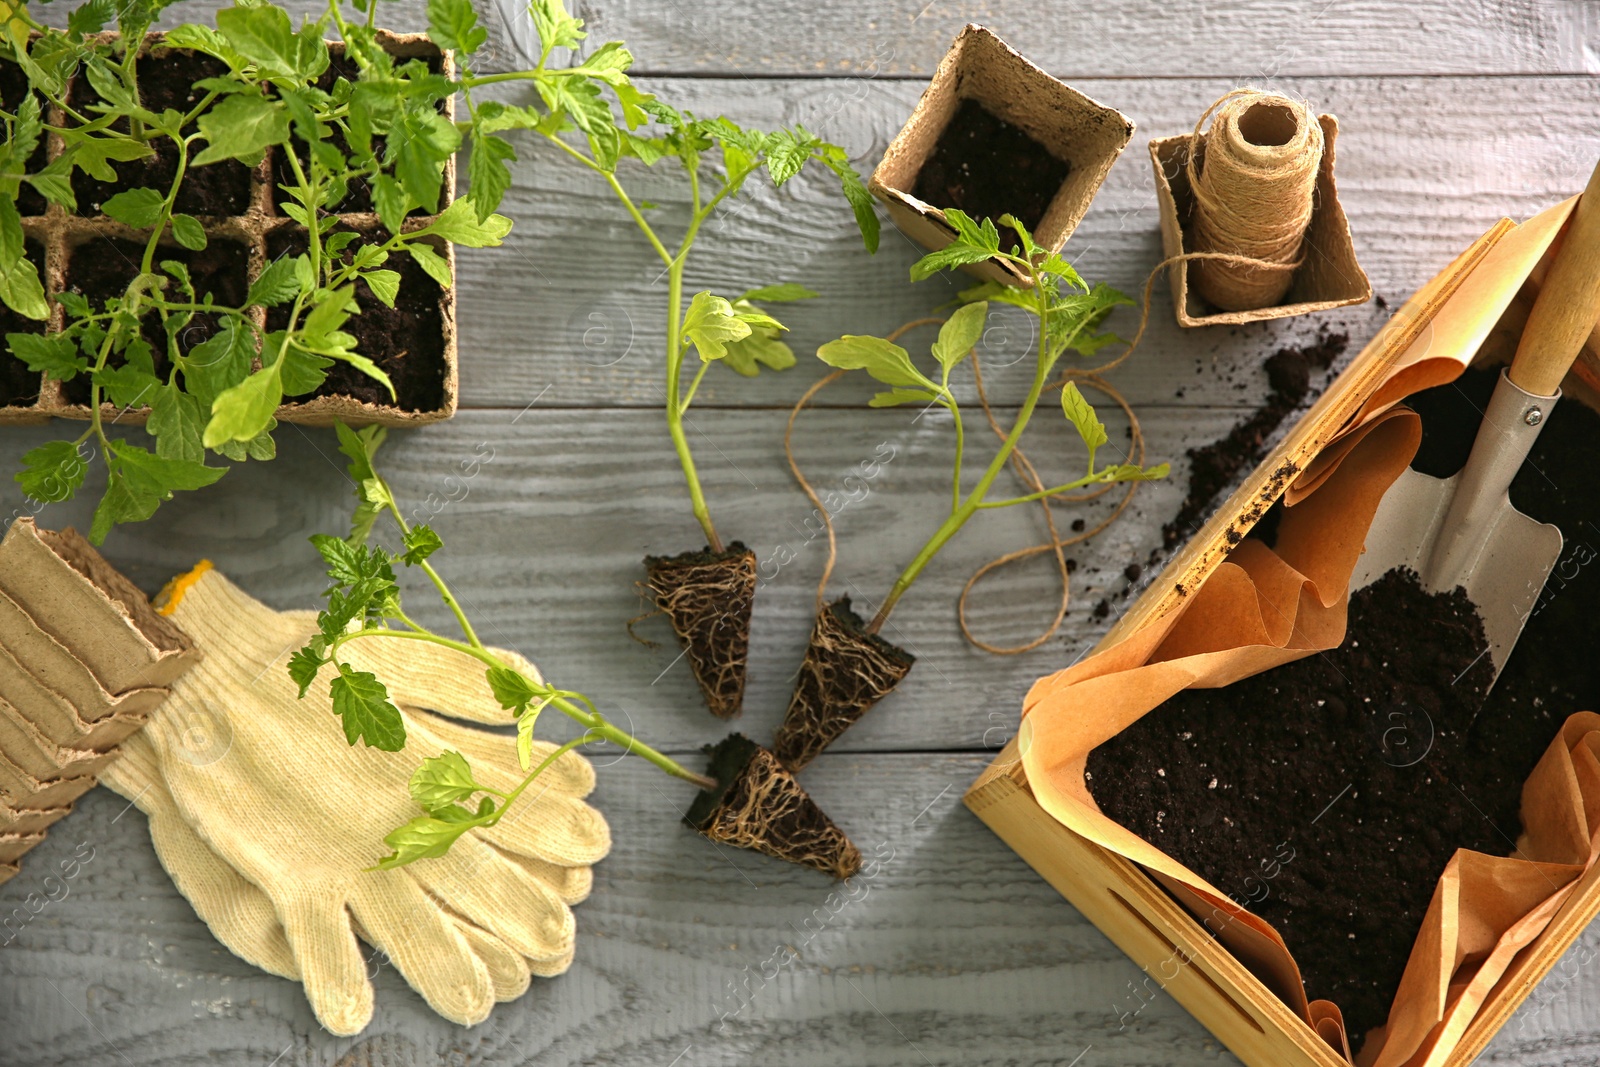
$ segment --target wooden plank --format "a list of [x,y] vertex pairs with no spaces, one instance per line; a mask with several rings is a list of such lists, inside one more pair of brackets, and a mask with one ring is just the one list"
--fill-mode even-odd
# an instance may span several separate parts
[[[742,75],[920,80],[929,77],[958,30],[971,20],[988,26],[1049,72],[1065,79],[1227,77],[1240,83],[1313,75],[1424,74],[1593,74],[1600,19],[1591,6],[1566,0],[1419,0],[1356,0],[1331,4],[1324,0],[1249,0],[1220,7],[1197,0],[1144,0],[1085,9],[1042,1],[1003,5],[891,0],[865,5],[740,0],[708,6],[649,0],[569,1],[568,7],[588,21],[589,50],[612,38],[624,40],[637,57],[639,70],[655,74]],[[491,37],[478,58],[485,69],[511,69],[537,63],[536,45],[523,0],[476,0]],[[427,29],[425,0],[394,0],[380,8],[381,25],[401,32]],[[214,1],[182,0],[165,9],[159,26],[209,20]],[[284,0],[295,20],[325,12],[322,0]],[[70,7],[51,5],[34,16],[61,26]]]
[[[1361,261],[1379,293],[1395,306],[1502,216],[1526,217],[1581,188],[1600,140],[1600,82],[1593,79],[1382,78],[1286,80],[1282,85],[1341,117],[1337,179]],[[505,248],[461,252],[462,403],[472,407],[540,403],[654,406],[660,402],[665,288],[660,265],[603,183],[529,137],[518,137],[514,182],[503,209],[517,222]],[[735,294],[752,285],[781,280],[802,282],[823,298],[783,308],[799,367],[749,381],[717,369],[706,378],[699,403],[710,405],[787,405],[825,370],[809,353],[842,332],[882,334],[949,301],[964,282],[938,279],[911,285],[907,271],[920,252],[889,226],[878,256],[867,258],[830,177],[805,172],[777,194],[753,183],[706,231],[691,262],[689,286]],[[1155,286],[1152,322],[1140,352],[1112,376],[1134,403],[1259,403],[1265,386],[1254,368],[1280,345],[1304,342],[1320,326],[1351,334],[1353,349],[1375,332],[1389,314],[1374,304],[1238,328],[1178,329],[1164,279]],[[650,87],[689,109],[767,127],[798,121],[847,146],[862,169],[869,169],[914,105],[919,86],[889,81],[653,80]],[[1137,295],[1161,255],[1153,177],[1143,151],[1124,153],[1066,250],[1085,275]],[[1212,81],[1105,82],[1087,88],[1138,121],[1142,136],[1181,132],[1232,83]],[[1018,400],[1028,373],[1031,319],[1008,310],[981,350],[999,396]],[[667,171],[628,167],[627,181],[635,195],[659,203],[662,218],[681,217],[686,189]],[[820,398],[823,404],[865,403],[871,384],[841,381]],[[1138,321],[1132,311],[1119,311],[1111,325],[1128,336]],[[1539,115],[1538,123],[1510,121],[1510,115]],[[925,338],[906,342],[925,353]]]
[[[643,610],[634,587],[644,556],[700,547],[677,465],[654,412],[551,410],[536,406],[524,412],[478,410],[421,431],[391,434],[383,466],[413,520],[431,522],[448,545],[436,560],[486,640],[519,648],[562,685],[582,689],[650,741],[693,747],[718,738],[723,730],[707,713],[662,619],[643,622],[638,632],[662,644],[651,650],[629,639],[624,624]],[[983,513],[953,542],[899,606],[884,634],[921,658],[905,685],[839,742],[847,749],[997,748],[1014,729],[1022,695],[1035,677],[1066,664],[1106,628],[1092,611],[1103,596],[1120,609],[1129,563],[1143,563],[1183,493],[1177,480],[1143,485],[1124,520],[1070,556],[1078,561],[1069,621],[1059,636],[1026,656],[996,658],[966,645],[956,627],[955,600],[969,573],[986,559],[1044,537],[1037,505]],[[203,494],[180,495],[149,522],[117,529],[104,547],[109,558],[149,591],[205,556],[258,596],[281,608],[311,607],[326,583],[308,535],[344,529],[351,499],[331,430],[283,427],[278,460],[241,466]],[[782,458],[783,417],[774,411],[709,411],[691,420],[707,492],[725,539],[742,538],[757,551],[763,581],[755,613],[749,692],[741,728],[768,739],[783,713],[808,633],[827,540]],[[841,554],[832,589],[873,607],[949,507],[950,421],[908,410],[808,412],[797,427],[798,453],[816,486],[851,500],[837,508]],[[1015,642],[1050,621],[1059,595],[1052,565],[1040,560],[1000,572],[973,602],[972,623],[989,640]],[[1167,409],[1149,425],[1151,457],[1176,457],[1188,439],[1220,436],[1237,413]],[[1066,480],[1079,470],[1083,455],[1064,419],[1046,408],[1033,430],[1033,454]],[[45,526],[86,525],[99,490],[92,481],[78,502],[47,507],[39,518]],[[0,440],[0,465],[14,470],[23,451],[52,436],[48,426],[10,429]],[[411,607],[435,626],[449,622],[436,597],[419,588]],[[1109,499],[1061,514],[1062,529],[1077,516],[1096,524]],[[14,484],[2,483],[0,503],[8,512],[20,503]],[[846,482],[846,476],[877,460],[879,475]],[[1125,424],[1107,414],[1113,443],[1123,445]],[[974,426],[973,456],[986,447]]]
[[[1596,22],[1583,4],[1544,0],[1520,0],[1514,3],[1374,0],[1329,4],[1322,0],[1253,0],[1219,6],[1195,0],[1168,3],[1146,0],[1093,7],[1036,2],[1004,5],[894,0],[868,5],[754,2],[749,0],[705,6],[644,0],[610,0],[582,5],[594,41],[624,38],[650,71],[798,75],[929,76],[956,33],[968,20],[985,24],[1050,72],[1066,77],[1172,77],[1228,75],[1242,82],[1299,74],[1440,73],[1578,73],[1591,71]],[[496,0],[513,38],[522,25],[519,0]]]

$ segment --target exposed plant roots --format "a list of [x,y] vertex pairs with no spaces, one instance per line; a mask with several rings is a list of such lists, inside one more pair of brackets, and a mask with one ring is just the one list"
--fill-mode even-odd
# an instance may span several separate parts
[[672,557],[646,557],[647,587],[657,607],[667,616],[688,656],[692,672],[703,693],[709,711],[724,720],[740,714],[745,686],[750,621],[757,578],[755,553],[735,541],[723,553],[712,553],[709,548]]
[[774,753],[788,770],[799,771],[875,704],[894,689],[912,668],[916,658],[875,634],[865,633],[861,619],[851,610],[848,597],[842,597],[819,611],[791,702],[774,740]]
[[717,792],[700,792],[686,817],[686,822],[709,839],[742,848],[750,848],[782,860],[818,869],[842,880],[858,872],[862,862],[860,852],[823,812],[771,752],[736,732],[711,749],[709,772],[720,783]]

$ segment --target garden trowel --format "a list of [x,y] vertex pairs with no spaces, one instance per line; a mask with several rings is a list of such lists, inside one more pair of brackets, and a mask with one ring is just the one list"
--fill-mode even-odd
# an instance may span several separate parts
[[1385,494],[1368,533],[1365,552],[1352,579],[1351,590],[1359,589],[1397,566],[1416,570],[1426,591],[1437,593],[1463,586],[1482,621],[1497,679],[1563,550],[1562,531],[1516,511],[1507,492],[1560,396],[1560,385],[1600,315],[1600,170],[1597,166],[1569,221],[1563,241],[1533,307],[1510,366],[1501,372],[1463,471],[1446,480],[1408,469]]

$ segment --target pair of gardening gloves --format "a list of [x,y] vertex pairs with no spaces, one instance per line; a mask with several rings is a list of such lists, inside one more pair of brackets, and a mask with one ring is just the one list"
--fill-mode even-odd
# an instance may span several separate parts
[[[374,961],[394,966],[437,1013],[464,1026],[482,1022],[495,1003],[522,995],[533,976],[563,973],[573,960],[575,925],[571,907],[590,893],[592,865],[608,853],[611,835],[601,814],[582,800],[594,787],[593,769],[575,752],[556,759],[495,825],[467,832],[444,855],[390,870],[372,869],[386,851],[382,838],[420,813],[407,783],[424,758],[455,750],[467,758],[479,783],[507,793],[522,779],[512,740],[443,717],[506,725],[510,720],[489,690],[481,661],[428,642],[381,638],[352,641],[341,648],[352,667],[383,679],[405,720],[407,740],[400,753],[348,745],[332,708],[326,670],[302,700],[286,669],[287,658],[316,632],[315,613],[272,611],[205,564],[171,585],[161,608],[204,652],[141,732],[129,737],[102,780],[146,812],[156,851],[173,880],[221,942],[243,959],[269,972],[301,982],[322,1026],[338,1036],[359,1033],[372,1017]],[[535,680],[537,669],[514,653],[495,653]],[[534,742],[533,761],[543,760],[555,747]],[[358,939],[383,954],[369,958]]]

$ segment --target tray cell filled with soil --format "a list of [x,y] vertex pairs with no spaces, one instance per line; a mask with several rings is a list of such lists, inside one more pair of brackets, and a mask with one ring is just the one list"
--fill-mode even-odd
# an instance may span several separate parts
[[[145,249],[145,241],[93,235],[70,247],[63,275],[65,289],[87,298],[96,311],[103,310],[107,299],[122,297],[138,274]],[[214,236],[203,250],[195,251],[175,245],[161,245],[154,259],[181,263],[187,268],[197,298],[225,306],[241,306],[248,291],[250,248],[245,242]],[[158,316],[151,312],[142,322],[141,337],[151,347],[156,376],[165,382],[170,369],[168,332]],[[216,315],[196,313],[175,336],[180,356],[214,335],[221,325]],[[68,405],[87,406],[90,400],[90,381],[81,374],[62,386],[62,394]],[[115,367],[123,358],[115,353],[107,362]]]
[[[283,188],[297,186],[294,167],[287,154],[280,150],[274,153],[271,160],[271,202],[275,212],[282,215],[284,203],[296,203],[295,198]],[[351,182],[340,199],[326,209],[330,213],[349,214],[368,214],[374,211],[371,187],[359,178]],[[336,79],[341,78],[354,82],[360,73],[357,64],[343,53],[343,44],[331,44],[329,68],[317,80],[316,85],[326,93],[334,90]],[[304,141],[296,135],[290,142],[296,157],[303,168],[309,163],[309,152]],[[344,132],[336,128],[329,132],[329,142],[347,156],[350,150]],[[418,56],[426,61],[431,72],[437,74],[444,71],[443,57],[435,52]],[[386,149],[386,138],[382,135],[374,135],[372,141],[373,152],[381,159]],[[407,217],[421,217],[427,213],[419,207],[412,210]]]
[[[358,339],[357,351],[384,369],[395,383],[400,399],[348,363],[336,362],[316,394],[283,403],[275,414],[280,421],[329,426],[336,418],[352,424],[413,425],[446,419],[455,413],[457,379],[454,286],[442,286],[402,253],[385,265],[402,275],[396,308],[385,307],[361,281],[356,295],[361,311],[345,328]],[[25,225],[46,292],[78,291],[101,309],[105,299],[122,296],[138,271],[148,237],[100,213],[105,199],[131,188],[153,188],[165,194],[176,174],[177,149],[168,139],[155,138],[153,157],[112,164],[118,180],[105,183],[76,170],[72,180],[79,211],[39,201]],[[187,170],[173,208],[198,218],[207,234],[207,249],[191,253],[165,235],[154,261],[175,260],[187,265],[199,293],[210,292],[218,305],[239,307],[270,256],[286,249],[284,232],[298,229],[278,211],[272,187],[287,159],[271,149],[257,168],[230,161]],[[192,110],[205,95],[193,83],[226,72],[218,60],[186,50],[163,48],[161,34],[148,35],[138,65],[142,104],[152,110]],[[85,376],[63,384],[16,371],[20,362],[6,348],[0,368],[0,424],[87,417],[90,388]],[[423,36],[379,33],[379,43],[400,61],[422,60],[433,73],[451,75],[451,61]],[[374,235],[382,229],[361,190],[352,190],[338,207],[339,227]],[[153,317],[142,326],[158,376],[164,379],[169,368],[165,328]],[[216,316],[197,313],[176,339],[182,353],[216,333]],[[15,66],[0,62],[0,100],[10,110],[26,91],[27,80]],[[342,42],[330,42],[330,66],[322,80],[324,90],[357,71],[342,55]],[[66,87],[66,99],[87,116],[98,96],[81,73]],[[64,315],[58,306],[49,325],[20,320],[4,333],[62,329]],[[444,165],[440,212],[455,199],[455,162]],[[147,408],[111,411],[123,424],[143,422]],[[438,241],[434,246],[454,273],[454,249]],[[413,212],[407,227],[425,227],[433,218]],[[257,327],[265,326],[267,315],[257,307],[248,316]],[[45,121],[59,125],[71,120],[52,108]],[[29,169],[44,165],[48,152],[43,143]],[[28,185],[18,206],[28,215]],[[442,113],[453,118],[453,103],[445,102]]]
[[[447,385],[445,360],[447,295],[443,289],[406,253],[392,254],[382,268],[400,273],[399,293],[393,308],[378,299],[364,280],[355,282],[355,298],[360,310],[342,328],[356,339],[355,349],[371,360],[388,375],[396,390],[393,398],[380,382],[347,363],[335,361],[327,370],[327,380],[304,399],[339,396],[374,405],[393,405],[406,412],[424,412],[439,409],[445,402]],[[302,254],[307,247],[306,229],[293,224],[273,231],[267,238],[268,259]],[[361,235],[340,253],[347,262],[362,245],[382,242],[388,235],[379,226],[355,228]],[[267,310],[267,330],[283,329],[287,322],[290,307],[283,305]]]
[[[169,108],[187,114],[204,99],[205,91],[194,88],[195,81],[227,74],[226,64],[214,58],[185,50],[159,50],[142,55],[137,64],[141,105],[158,115]],[[242,216],[251,206],[252,170],[234,159],[186,169],[174,206],[175,211],[202,217]],[[117,176],[116,182],[104,182],[76,169],[73,174],[72,185],[80,216],[100,215],[101,205],[118,191],[147,187],[165,194],[176,177],[179,153],[177,144],[168,138],[159,137],[150,142],[155,154],[141,159],[110,163]],[[67,99],[77,113],[91,117],[97,114],[93,106],[103,101],[83,77],[74,80]],[[128,132],[125,118],[112,126],[120,132]],[[196,132],[193,124],[185,129],[186,134]]]

